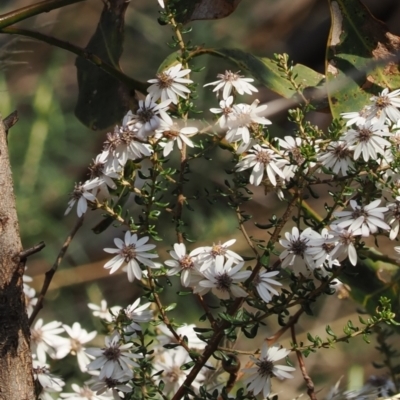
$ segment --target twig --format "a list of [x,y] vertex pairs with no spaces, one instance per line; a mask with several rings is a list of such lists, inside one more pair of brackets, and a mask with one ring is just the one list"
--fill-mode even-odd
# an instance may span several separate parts
[[148,266],[147,268],[149,285],[151,290],[154,297],[154,300],[160,313],[162,320],[179,344],[180,345],[189,353],[190,349],[183,339],[176,331],[172,325],[163,307],[159,297],[156,291],[153,275],[152,277],[151,269]]
[[76,3],[85,1],[87,0],[46,0],[39,3],[34,4],[12,11],[6,14],[0,15],[0,29],[14,24],[36,15],[51,11],[52,10],[60,8]]
[[208,306],[205,302],[203,297],[201,295],[197,294],[196,296],[204,310],[208,319],[210,323],[213,328],[215,327],[215,320]]
[[30,256],[36,253],[41,251],[45,246],[45,244],[43,241],[32,247],[27,249],[20,252],[19,257],[21,262],[24,261]]
[[[298,350],[296,348],[296,353],[299,364],[300,369],[307,387],[307,392],[311,400],[317,400],[317,398],[315,392],[315,387],[313,382],[310,376],[308,375],[304,361],[302,353]],[[292,324],[290,328],[291,329],[291,333],[292,339],[294,345],[297,345],[297,343],[294,324]]]
[[15,110],[3,120],[3,122],[5,129],[6,135],[7,137],[8,133],[9,129],[15,125],[18,121],[18,112]]
[[61,48],[77,55],[92,63],[119,81],[125,84],[129,87],[137,90],[145,94],[149,85],[149,84],[138,81],[126,75],[120,70],[105,62],[98,56],[86,50],[68,42],[58,39],[57,38],[34,31],[12,27],[6,27],[4,28],[0,28],[0,33],[14,34],[18,35],[25,36],[39,40],[51,45]]
[[34,309],[29,319],[29,325],[33,325],[32,324],[40,310],[43,308],[43,301],[51,282],[53,277],[59,266],[73,238],[82,225],[84,217],[82,215],[77,221],[75,225],[66,239],[58,255],[56,260],[53,265],[52,268],[45,273],[45,279],[36,304]]

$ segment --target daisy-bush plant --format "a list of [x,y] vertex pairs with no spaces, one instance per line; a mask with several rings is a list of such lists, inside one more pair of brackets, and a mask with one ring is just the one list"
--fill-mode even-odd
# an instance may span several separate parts
[[[102,330],[88,331],[79,320],[71,325],[36,318],[43,301],[29,285],[31,279],[24,277],[24,293],[27,312],[31,319],[31,346],[36,393],[40,399],[154,399],[167,400],[286,399],[287,380],[304,380],[306,395],[315,400],[320,390],[307,370],[308,357],[361,335],[368,342],[375,331],[389,373],[378,385],[367,384],[360,392],[341,392],[337,384],[325,397],[329,399],[392,395],[399,389],[398,366],[388,359],[393,356],[385,340],[391,334],[377,325],[398,326],[389,298],[375,295],[397,285],[397,281],[386,281],[371,294],[362,280],[365,265],[372,260],[398,263],[400,214],[400,89],[381,86],[357,109],[346,109],[327,126],[315,126],[309,116],[319,107],[296,74],[286,55],[276,55],[271,64],[292,95],[286,128],[277,129],[271,105],[263,102],[257,83],[248,70],[225,70],[201,85],[195,58],[208,50],[189,43],[172,1],[158,1],[162,24],[172,27],[176,51],[158,70],[148,74],[146,90],[118,124],[105,133],[101,153],[88,156],[88,178],[73,187],[64,214],[76,214],[79,228],[85,215],[94,212],[101,221],[94,230],[97,235],[107,231],[109,243],[101,251],[105,271],[129,282],[135,295],[130,304],[88,304],[88,312],[101,321]],[[313,315],[320,301],[329,301],[351,285],[364,295],[364,304],[371,317],[362,317],[356,327],[350,320],[339,335],[328,326],[326,339],[310,333],[300,341],[296,329],[304,314]],[[236,228],[219,238],[208,219],[219,218],[219,213],[201,216],[195,213],[204,200],[223,211],[215,226],[234,220]],[[56,368],[62,358],[73,356],[81,378],[66,385]],[[383,243],[388,250],[384,256],[372,248]],[[262,208],[254,225],[250,213]],[[197,321],[185,319],[189,312]]]

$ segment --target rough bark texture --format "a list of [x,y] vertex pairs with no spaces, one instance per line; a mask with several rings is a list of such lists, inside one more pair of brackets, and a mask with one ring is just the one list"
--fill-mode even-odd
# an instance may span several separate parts
[[24,262],[20,261],[19,254],[22,248],[19,232],[12,178],[7,145],[6,134],[2,120],[0,115],[0,400],[35,400],[30,347],[30,331],[25,307],[22,278],[24,270]]

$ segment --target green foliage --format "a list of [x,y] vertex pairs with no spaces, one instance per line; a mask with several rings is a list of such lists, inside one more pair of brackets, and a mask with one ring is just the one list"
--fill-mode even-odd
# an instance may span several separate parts
[[328,94],[331,112],[334,118],[340,118],[340,113],[360,110],[367,104],[370,97],[377,94],[385,88],[395,89],[400,87],[400,73],[398,69],[398,52],[400,38],[390,33],[382,22],[374,18],[366,7],[358,0],[329,0],[332,21],[326,56],[326,73]]

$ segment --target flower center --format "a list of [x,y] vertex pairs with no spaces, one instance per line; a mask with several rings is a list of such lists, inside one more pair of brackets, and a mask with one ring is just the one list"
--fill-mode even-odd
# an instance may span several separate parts
[[218,244],[213,244],[212,248],[211,249],[211,254],[213,258],[214,258],[219,255],[224,255],[226,251],[226,250],[220,243]]
[[227,82],[230,82],[238,80],[238,79],[243,77],[238,74],[239,70],[237,73],[233,73],[230,71],[226,71],[225,74],[218,74],[217,77]]
[[107,387],[111,389],[117,387],[115,386],[120,385],[120,383],[117,379],[109,378],[105,378],[104,381]]
[[180,370],[178,366],[174,367],[173,368],[164,374],[165,378],[169,380],[169,382],[178,382],[180,377],[181,376],[183,375],[181,370]]
[[71,351],[72,355],[76,355],[78,353],[82,350],[82,345],[80,341],[76,339],[71,339]]
[[182,269],[192,269],[194,266],[193,260],[190,256],[186,255],[179,260],[180,265]]
[[375,106],[382,110],[383,109],[391,105],[390,98],[387,96],[378,96],[375,101]]
[[222,291],[228,291],[233,281],[231,277],[226,273],[225,273],[217,275],[216,277],[217,285],[217,289],[221,290]]
[[172,85],[174,81],[170,76],[164,72],[157,74],[156,76],[159,81],[158,84],[158,86],[162,89],[170,88]]
[[361,128],[358,132],[358,138],[360,142],[368,142],[373,135],[373,132],[369,129],[365,128]]
[[328,254],[335,248],[335,245],[332,243],[325,243],[322,245],[322,249]]
[[119,347],[114,346],[112,347],[106,348],[103,352],[103,354],[107,359],[115,362],[118,361],[121,355],[121,351],[120,351]]
[[124,246],[124,247],[121,251],[121,255],[124,257],[125,261],[125,262],[129,262],[131,259],[135,258],[137,254],[136,251],[135,245],[132,244],[128,246]]
[[339,144],[332,150],[332,154],[338,159],[343,159],[347,158],[350,154],[350,152],[348,148],[347,148],[345,144]]
[[71,196],[71,199],[79,200],[82,196],[84,191],[83,187],[81,183],[77,184],[75,184],[74,190]]
[[101,177],[101,176],[103,172],[104,163],[102,162],[95,162],[93,159],[93,163],[89,166],[90,175],[90,179],[93,179],[97,177]]
[[352,218],[355,219],[359,218],[361,215],[365,220],[368,216],[368,213],[363,210],[365,209],[361,208],[358,208],[354,210],[352,214]]
[[272,159],[271,155],[266,151],[259,151],[256,156],[256,158],[257,162],[261,163],[265,165],[270,163]]
[[121,140],[120,135],[118,131],[113,131],[115,132],[111,132],[107,133],[107,139],[104,143],[104,150],[107,151],[114,151],[118,146],[121,142]]
[[264,377],[271,376],[272,374],[273,368],[274,366],[272,361],[266,360],[262,360],[264,361],[259,361],[256,363],[259,368],[258,370],[258,374]]
[[307,240],[299,238],[297,240],[293,241],[291,241],[289,249],[290,249],[290,251],[296,255],[300,255],[302,256],[306,250],[308,246],[307,245]]
[[144,124],[150,121],[155,115],[154,111],[150,108],[145,108],[144,106],[144,108],[137,111],[138,121]]

